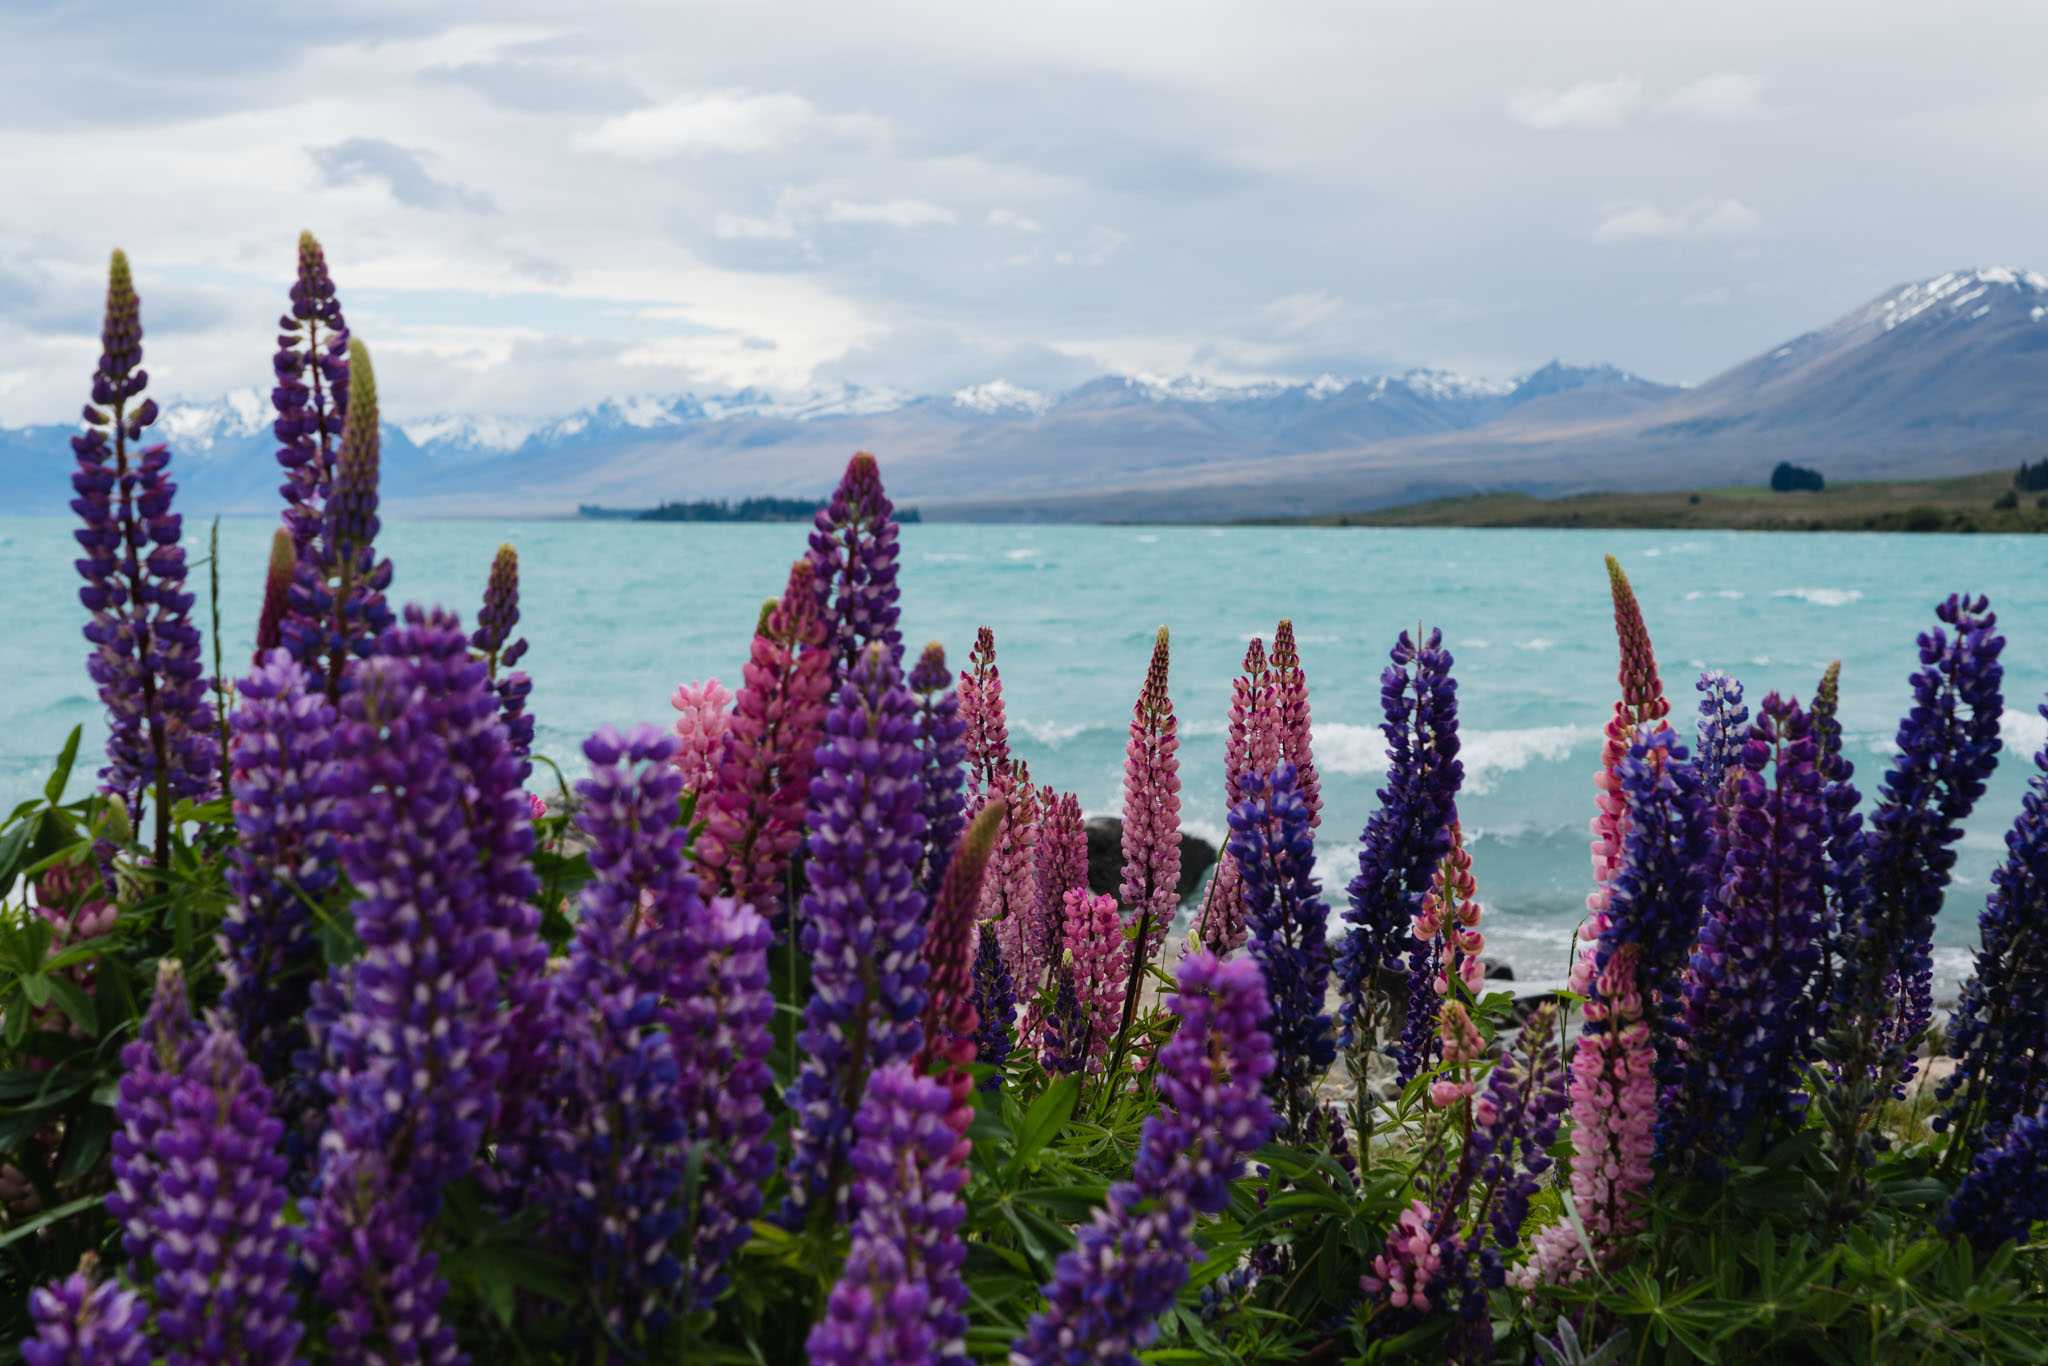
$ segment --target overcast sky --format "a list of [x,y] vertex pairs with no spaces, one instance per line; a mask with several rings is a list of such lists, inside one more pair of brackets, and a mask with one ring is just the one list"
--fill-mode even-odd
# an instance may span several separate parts
[[86,388],[107,248],[125,246],[136,266],[157,393],[199,396],[268,382],[268,354],[301,226],[322,236],[354,330],[372,345],[390,410],[543,416],[619,394],[853,382],[927,392],[993,379],[1052,390],[1103,372],[1290,378],[1430,364],[1504,378],[1557,356],[1694,382],[1907,280],[1979,263],[2048,267],[2048,5],[1898,3],[1398,3],[664,4],[128,4],[7,0],[0,7],[0,424],[68,417]]

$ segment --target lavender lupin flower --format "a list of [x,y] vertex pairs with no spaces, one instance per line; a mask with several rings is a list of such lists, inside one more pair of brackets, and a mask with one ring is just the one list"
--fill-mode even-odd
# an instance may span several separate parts
[[393,577],[391,563],[375,559],[381,433],[376,385],[367,350],[359,340],[349,342],[349,404],[319,538],[302,549],[280,634],[285,645],[331,701],[339,702],[351,662],[369,655],[379,634],[394,621],[383,595]]
[[1178,993],[1168,1002],[1180,1023],[1156,1059],[1160,1105],[1145,1121],[1131,1179],[1112,1186],[1107,1204],[1078,1234],[1075,1246],[1063,1255],[1045,1292],[1048,1302],[1013,1345],[1011,1361],[1032,1366],[1074,1363],[1137,1363],[1136,1352],[1156,1337],[1159,1317],[1172,1305],[1200,1252],[1189,1235],[1196,1215],[1217,1213],[1228,1203],[1230,1183],[1242,1173],[1245,1156],[1270,1138],[1277,1124],[1263,1087],[1274,1066],[1271,1043],[1258,1023],[1270,1012],[1256,965],[1197,952],[1184,957],[1178,969]]
[[947,1087],[935,1079],[917,1075],[908,1064],[894,1063],[872,1074],[856,1120],[857,1138],[851,1153],[852,1242],[839,1278],[829,1296],[823,1318],[808,1334],[807,1355],[818,1366],[933,1366],[970,1361],[964,1347],[968,1291],[961,1273],[966,1251],[959,1232],[967,1212],[963,1197],[967,1143],[948,1121],[952,1103]]
[[[421,1289],[434,1278],[419,1241],[445,1187],[472,1171],[484,1136],[502,1111],[513,1148],[532,1134],[534,1117],[524,1091],[542,1071],[541,967],[529,807],[485,672],[453,616],[408,607],[405,624],[386,632],[343,702],[343,741],[365,793],[354,808],[356,835],[342,845],[346,869],[362,893],[353,910],[362,950],[332,989],[316,994],[315,1040],[326,1052],[325,1086],[333,1097],[307,1245],[348,1346],[366,1353],[432,1337]],[[392,1298],[400,1286],[412,1287],[405,1305]]]
[[297,1362],[302,1329],[295,1317],[292,1230],[283,1222],[286,1163],[279,1149],[285,1127],[271,1112],[271,1094],[232,1030],[223,1021],[210,1028],[173,1091],[168,1122],[156,1141],[160,1167],[153,1211],[157,1348],[172,1362]]
[[1727,770],[1738,764],[1747,733],[1750,714],[1744,702],[1744,689],[1741,681],[1723,671],[1709,669],[1700,676],[1695,689],[1703,695],[1699,704],[1698,743],[1698,763],[1705,788],[1709,794],[1719,794]]
[[1992,876],[1992,891],[1979,918],[1980,946],[1950,1025],[1947,1052],[1957,1063],[1936,1094],[1949,1108],[1933,1121],[1935,1129],[1957,1131],[1950,1144],[1962,1149],[1997,1146],[2013,1122],[2048,1105],[2048,745],[2035,756],[2035,769],[2019,814],[2005,838],[2007,858]]
[[833,670],[834,692],[845,682],[869,644],[885,645],[892,665],[899,667],[902,655],[897,586],[898,528],[873,455],[861,451],[853,456],[828,505],[818,512],[809,545],[813,587],[835,659]]
[[774,1081],[768,1062],[775,1002],[769,986],[767,955],[773,936],[768,922],[753,909],[726,896],[686,906],[668,997],[667,1023],[678,1064],[685,1124],[702,1170],[693,1222],[695,1233],[687,1267],[686,1303],[699,1309],[715,1301],[728,1285],[727,1263],[748,1239],[763,1202],[762,1186],[774,1168],[776,1153],[767,1101]]
[[974,1006],[977,1022],[976,1059],[994,1069],[982,1083],[982,1090],[991,1093],[998,1091],[1013,1046],[1016,1022],[1016,1000],[1011,976],[1004,961],[993,925],[983,922],[980,928],[978,946],[974,964]]
[[941,644],[929,642],[909,676],[909,685],[917,700],[919,749],[924,789],[923,811],[926,825],[925,849],[919,882],[929,898],[936,896],[966,822],[965,782],[966,726]]
[[334,884],[338,874],[341,814],[351,774],[334,753],[335,712],[320,693],[308,691],[304,673],[281,648],[262,660],[238,686],[242,701],[231,717],[234,812],[238,836],[226,880],[235,894],[219,929],[224,1005],[249,1055],[280,1099],[280,1114],[298,1116],[312,1104],[310,1080],[294,1059],[309,1043],[303,1020],[321,964],[312,909]]
[[835,1209],[844,1176],[854,1110],[871,1071],[911,1057],[919,1048],[926,968],[920,956],[927,899],[916,878],[924,853],[925,820],[915,705],[887,645],[868,644],[829,712],[811,790],[808,889],[802,905],[801,947],[812,962],[812,990],[800,1038],[805,1057],[788,1094],[793,1117],[786,1221],[801,1222],[818,1209]]
[[100,1280],[97,1257],[88,1252],[70,1277],[34,1290],[28,1300],[36,1332],[19,1346],[24,1366],[147,1366],[153,1356],[146,1330],[148,1307],[140,1296],[113,1280]]
[[2048,1109],[2020,1116],[1997,1146],[1981,1153],[1940,1217],[1940,1227],[1951,1235],[1968,1237],[1980,1252],[1989,1253],[2005,1242],[2024,1240],[2032,1223],[2048,1219]]
[[162,1161],[161,1140],[172,1119],[174,1090],[200,1045],[189,1008],[183,972],[176,959],[166,958],[160,961],[152,1000],[136,1039],[122,1049],[122,1076],[114,1113],[120,1126],[111,1139],[113,1187],[107,1198],[108,1213],[118,1222],[131,1272],[140,1275],[154,1248]]
[[154,399],[133,403],[145,390],[139,305],[125,255],[117,250],[111,258],[102,344],[82,433],[71,438],[77,460],[72,507],[84,524],[74,535],[84,554],[74,563],[85,583],[78,596],[92,616],[83,633],[93,648],[86,665],[108,714],[107,766],[100,770],[102,789],[125,805],[131,824],[139,826],[145,796],[152,798],[157,865],[168,863],[171,807],[180,799],[205,797],[217,783],[218,759],[213,710],[207,703],[199,632],[189,619],[194,597],[185,590],[186,561],[179,541],[183,519],[171,510],[176,486],[167,477],[170,455],[163,443],[132,449],[159,414]]
[[1347,1047],[1367,1031],[1374,977],[1410,945],[1411,922],[1438,864],[1450,848],[1458,790],[1462,782],[1452,655],[1442,647],[1440,630],[1419,643],[1403,631],[1390,653],[1391,662],[1380,678],[1389,763],[1387,785],[1379,791],[1380,805],[1362,833],[1357,874],[1348,886],[1347,932],[1334,957],[1340,992],[1340,1020]]
[[509,544],[502,544],[494,556],[471,644],[485,659],[490,680],[500,699],[500,712],[513,747],[523,759],[531,753],[535,722],[525,705],[531,690],[530,676],[512,669],[529,649],[525,638],[509,639],[520,618],[517,550]]
[[1914,706],[1898,727],[1895,757],[1859,847],[1854,885],[1847,892],[1831,1018],[1842,1043],[1839,1060],[1848,1075],[1870,1074],[1880,1091],[1903,1087],[1916,1070],[1911,1049],[1931,1019],[1932,928],[1955,862],[1955,844],[1996,763],[2002,708],[2000,653],[2004,645],[1986,598],[1948,597],[1936,611],[1942,626],[1919,636],[1921,668],[1913,675]]
[[1810,992],[1822,950],[1823,904],[1820,880],[1819,779],[1810,722],[1796,702],[1771,692],[1763,701],[1730,783],[1735,805],[1722,885],[1708,906],[1685,987],[1686,1067],[1676,1107],[1666,1106],[1658,1128],[1659,1147],[1674,1163],[1711,1162],[1735,1152],[1752,1123],[1796,1122],[1805,1098],[1798,1081],[1809,1054],[1813,1018]]
[[1328,910],[1315,874],[1312,816],[1292,762],[1282,761],[1271,774],[1249,773],[1240,780],[1244,799],[1229,813],[1229,850],[1241,873],[1253,961],[1260,966],[1272,1015],[1261,1023],[1272,1040],[1277,1062],[1268,1084],[1291,1133],[1298,1137],[1315,1110],[1314,1089],[1336,1055],[1331,1016],[1324,1009],[1331,962],[1325,939]]
[[[594,876],[581,895],[574,942],[566,969],[550,979],[553,1032],[545,1113],[540,1128],[533,1195],[549,1234],[590,1270],[592,1305],[609,1340],[631,1344],[670,1317],[683,1275],[670,1243],[683,1223],[684,1120],[677,1054],[660,1027],[661,962],[673,957],[673,928],[664,923],[684,897],[696,903],[694,881],[685,875],[673,819],[683,780],[670,761],[677,742],[648,726],[626,737],[607,727],[583,745],[593,773],[577,786]],[[652,925],[644,935],[637,928],[644,908]]]
[[307,231],[299,238],[297,276],[290,292],[290,312],[281,317],[271,396],[277,415],[272,429],[280,444],[276,457],[286,474],[280,491],[288,504],[283,515],[297,554],[307,554],[324,526],[326,501],[331,494],[336,450],[349,404],[349,333],[319,242]]

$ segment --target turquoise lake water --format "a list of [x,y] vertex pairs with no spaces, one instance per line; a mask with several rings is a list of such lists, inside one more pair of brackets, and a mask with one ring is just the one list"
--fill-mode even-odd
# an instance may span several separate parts
[[[1745,680],[1753,704],[1770,688],[1806,696],[1829,659],[1843,660],[1843,716],[1866,805],[1882,771],[1916,660],[1914,638],[1948,590],[1988,592],[2006,633],[2006,756],[1963,846],[1960,875],[1939,929],[1943,978],[1962,970],[1991,870],[2048,725],[2034,711],[2048,685],[2048,542],[2031,538],[1642,532],[1158,528],[913,525],[902,533],[905,640],[941,640],[957,666],[981,624],[995,629],[1014,746],[1040,780],[1076,792],[1089,813],[1116,811],[1125,727],[1157,625],[1173,628],[1172,693],[1182,725],[1185,825],[1213,840],[1223,831],[1221,749],[1227,696],[1247,639],[1292,616],[1309,676],[1326,803],[1319,862],[1331,903],[1339,906],[1384,765],[1376,681],[1396,631],[1420,621],[1442,627],[1457,661],[1467,786],[1460,807],[1474,856],[1491,948],[1526,978],[1559,976],[1588,879],[1587,833],[1600,730],[1614,699],[1616,659],[1602,553],[1621,556],[1641,598],[1678,721],[1689,731],[1699,670],[1718,666]],[[574,772],[580,739],[600,723],[667,722],[673,684],[713,674],[734,685],[761,599],[779,591],[804,527],[398,521],[379,540],[398,568],[392,598],[437,602],[472,616],[497,543],[519,546],[539,749]],[[83,722],[94,745],[101,714],[86,677],[68,520],[0,517],[0,802],[35,794],[68,729]],[[222,523],[224,637],[231,672],[247,659],[270,523]],[[204,570],[194,574],[204,624]]]

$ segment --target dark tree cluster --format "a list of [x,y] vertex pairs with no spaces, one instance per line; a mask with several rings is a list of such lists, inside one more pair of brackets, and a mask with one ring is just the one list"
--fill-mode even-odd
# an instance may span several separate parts
[[1774,492],[1822,492],[1826,483],[1820,472],[1788,462],[1780,462],[1773,471],[1770,481],[1770,486]]

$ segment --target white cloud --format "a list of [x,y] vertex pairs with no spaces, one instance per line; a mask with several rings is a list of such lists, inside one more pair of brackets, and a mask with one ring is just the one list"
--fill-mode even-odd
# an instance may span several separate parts
[[766,218],[735,214],[722,211],[715,215],[713,223],[714,235],[723,240],[761,240],[784,241],[795,239],[796,234],[795,224],[780,211]]
[[957,223],[957,215],[948,207],[917,199],[893,199],[880,202],[865,202],[834,200],[826,207],[825,218],[827,222],[845,224],[870,224],[905,228],[927,226],[948,226]]
[[825,114],[803,96],[789,92],[763,93],[729,90],[689,96],[646,107],[608,119],[580,140],[582,146],[630,160],[653,160],[679,155],[759,153],[818,138],[875,140],[887,134],[885,122],[869,114]]
[[1764,116],[1764,79],[1760,75],[1732,72],[1725,72],[1706,76],[1680,87],[1660,104],[1661,113],[1712,123],[1735,123],[1755,120]]
[[985,221],[989,227],[1005,228],[1020,232],[1035,234],[1043,232],[1043,226],[1035,219],[1008,208],[999,207],[989,210]]
[[1281,335],[1298,334],[1330,320],[1343,310],[1344,300],[1323,289],[1289,294],[1272,300],[1261,311]]
[[1716,308],[1725,306],[1730,302],[1731,292],[1725,285],[1687,294],[1680,301],[1681,307],[1690,309],[1697,308]]
[[1594,241],[1608,243],[1702,237],[1733,237],[1750,235],[1762,228],[1762,216],[1738,199],[1705,200],[1676,211],[1667,211],[1652,203],[1636,203],[1609,209],[1593,232]]
[[1643,84],[1634,76],[1620,76],[1604,81],[1585,81],[1561,89],[1543,88],[1520,93],[1507,100],[1506,112],[1513,121],[1543,132],[1576,129],[1606,130],[1621,127],[1640,104]]

